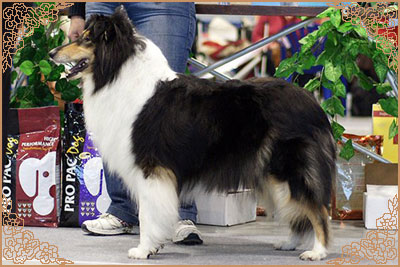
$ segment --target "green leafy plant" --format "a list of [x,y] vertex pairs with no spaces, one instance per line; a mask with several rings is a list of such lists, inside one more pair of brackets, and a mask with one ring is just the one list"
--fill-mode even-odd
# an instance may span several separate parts
[[[10,101],[10,107],[21,108],[35,107],[53,105],[57,105],[59,101],[55,100],[54,95],[60,95],[62,100],[67,101],[73,101],[81,96],[81,91],[78,85],[80,80],[70,81],[60,76],[64,71],[64,65],[57,65],[49,60],[49,51],[58,46],[62,45],[65,39],[64,33],[59,27],[65,22],[60,20],[46,25],[41,25],[35,29],[33,34],[24,38],[19,47],[24,46],[17,52],[13,58],[13,65],[15,69],[11,75],[12,83],[22,79],[23,75],[27,76],[26,83],[17,86],[13,92]],[[32,12],[31,16],[40,16],[40,12],[37,14]],[[37,5],[42,5],[38,2]]]
[[[322,18],[330,18],[321,24],[319,28],[306,36],[299,41],[302,46],[299,52],[282,61],[278,67],[275,76],[285,78],[294,73],[302,74],[307,70],[314,66],[323,66],[319,76],[312,79],[307,82],[304,87],[311,92],[316,90],[320,90],[322,86],[332,91],[333,95],[332,97],[323,101],[320,105],[326,113],[332,117],[332,127],[335,139],[339,140],[346,129],[336,121],[337,115],[344,116],[344,107],[338,97],[346,97],[346,89],[340,78],[343,76],[350,82],[356,76],[362,88],[366,90],[371,90],[374,86],[377,91],[383,98],[378,101],[384,111],[397,118],[398,102],[397,97],[391,96],[387,97],[384,95],[393,90],[391,86],[385,82],[386,77],[389,70],[388,64],[389,60],[387,55],[382,50],[379,43],[372,42],[368,40],[368,35],[365,29],[357,23],[357,27],[350,22],[342,21],[341,10],[333,8],[328,8],[317,17]],[[363,73],[356,64],[356,60],[360,53],[372,59],[379,81],[375,81]],[[350,139],[343,147],[339,156],[349,160],[355,153]],[[395,119],[392,124],[389,135],[392,139],[397,133],[398,129],[397,120]],[[324,50],[316,57],[313,52],[322,44],[325,40]],[[396,71],[395,64],[391,64],[391,70]],[[379,23],[375,27],[380,27]]]

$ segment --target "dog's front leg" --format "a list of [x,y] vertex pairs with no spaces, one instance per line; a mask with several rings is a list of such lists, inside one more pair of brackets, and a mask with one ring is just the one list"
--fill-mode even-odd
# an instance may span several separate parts
[[165,169],[159,168],[154,171],[152,175],[141,179],[138,184],[137,192],[139,208],[140,236],[140,244],[135,248],[130,249],[128,254],[130,258],[141,259],[147,259],[151,254],[156,254],[163,244],[172,238],[173,231],[178,219],[178,198],[176,188],[176,179],[172,172]]

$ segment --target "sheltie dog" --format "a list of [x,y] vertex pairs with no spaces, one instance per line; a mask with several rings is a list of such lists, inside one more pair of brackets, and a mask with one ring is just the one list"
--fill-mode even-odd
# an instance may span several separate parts
[[312,250],[301,253],[300,258],[306,260],[319,260],[326,257],[329,238],[329,224],[328,207],[330,202],[332,177],[335,173],[335,145],[330,124],[324,112],[310,93],[283,80],[270,78],[245,81],[234,80],[221,83],[173,72],[161,51],[153,42],[136,32],[123,8],[119,8],[112,16],[95,15],[90,18],[82,35],[75,42],[53,49],[49,56],[59,64],[74,63],[67,76],[70,80],[81,76],[83,83],[83,98],[86,126],[94,135],[96,145],[109,169],[119,175],[139,205],[140,245],[129,250],[129,258],[144,259],[157,252],[171,237],[178,218],[179,197],[198,187],[207,192],[232,190],[240,188],[253,188],[261,195],[269,195],[280,219],[290,225],[291,233],[287,242],[276,245],[279,250],[294,250],[308,233],[312,234],[314,242]]

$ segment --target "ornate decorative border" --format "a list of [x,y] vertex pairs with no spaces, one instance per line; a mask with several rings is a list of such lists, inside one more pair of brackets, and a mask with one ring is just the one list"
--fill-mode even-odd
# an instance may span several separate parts
[[55,3],[43,3],[37,8],[28,7],[23,3],[14,3],[12,7],[6,7],[3,11],[3,21],[5,30],[3,33],[2,62],[3,74],[7,68],[11,68],[12,64],[12,57],[16,52],[24,47],[23,38],[30,36],[34,33],[34,29],[39,27],[41,25],[46,25],[58,20],[59,9],[63,9],[73,5],[73,3],[65,3],[63,0]]
[[341,257],[330,260],[325,263],[329,264],[358,264],[362,260],[372,260],[377,264],[386,264],[388,260],[393,260],[397,258],[398,254],[398,249],[395,247],[397,242],[395,238],[398,232],[397,228],[398,226],[398,198],[396,193],[394,198],[388,200],[388,208],[389,212],[385,213],[376,220],[377,230],[367,231],[366,238],[362,238],[359,242],[353,242],[349,245],[342,246],[342,253]]
[[3,195],[2,204],[2,223],[4,238],[3,250],[2,257],[7,260],[12,260],[14,264],[23,264],[29,260],[38,260],[43,264],[74,264],[74,262],[60,257],[59,258],[58,247],[50,244],[47,242],[42,242],[35,238],[33,232],[24,229],[24,220],[15,213],[11,213],[12,201]]
[[[338,1],[331,3],[327,3],[327,5],[341,10],[342,16],[342,20],[346,22],[351,22],[352,25],[360,25],[366,30],[369,37],[373,38],[376,42],[376,47],[388,56],[388,67],[398,71],[398,40],[397,31],[394,30],[394,19],[398,19],[398,10],[392,7],[389,7],[388,2],[377,2],[376,6],[372,7],[363,7],[358,5],[357,3],[345,4]],[[380,26],[384,25],[384,27],[377,27],[377,22]]]
[[[23,38],[33,35],[34,29],[42,25],[57,21],[59,11],[74,4],[60,1],[55,3],[43,3],[37,8],[28,7],[23,3],[14,3],[12,7],[8,7],[3,10],[4,25],[5,31],[3,35],[3,58],[2,62],[3,72],[12,65],[12,55],[24,47]],[[3,249],[3,257],[8,260],[12,260],[16,264],[22,264],[29,260],[38,260],[43,264],[73,264],[72,261],[59,257],[58,247],[34,238],[34,234],[28,230],[24,230],[24,220],[16,214],[11,212],[12,203],[3,196],[2,211],[3,232],[5,236],[5,243]],[[377,219],[377,231],[367,231],[367,236],[358,242],[354,242],[342,248],[342,256],[327,262],[329,264],[356,264],[365,259],[373,260],[378,264],[382,264],[397,257],[396,242],[394,236],[397,232],[397,228],[398,208],[398,200],[397,195],[388,202],[389,212]],[[387,9],[387,3],[378,3],[376,7],[363,8],[355,4],[346,4],[336,1],[327,5],[342,9],[342,19],[355,25],[360,24],[365,28],[369,36],[376,39],[377,47],[389,56],[388,66],[398,70],[398,53],[396,44],[398,36],[387,30],[380,34],[374,27],[374,23],[398,18],[398,10],[391,10],[386,16],[381,15],[383,10]]]
[[[74,264],[74,262],[60,257],[58,253],[58,247],[50,244],[47,242],[42,242],[34,237],[33,232],[24,229],[24,220],[15,213],[11,213],[12,201],[3,196],[1,208],[2,214],[2,229],[4,236],[4,241],[2,253],[3,258],[7,260],[12,260],[14,264],[23,264],[29,260],[37,260],[44,264]],[[23,38],[30,36],[34,33],[35,28],[37,28],[41,25],[46,25],[58,20],[59,9],[64,9],[74,4],[61,1],[54,3],[43,3],[37,8],[28,7],[23,3],[14,3],[12,7],[3,8],[3,20],[5,32],[3,34],[2,68],[4,73],[6,69],[12,67],[12,57],[16,52],[24,47]]]
[[[353,242],[349,245],[343,246],[341,257],[327,261],[327,264],[357,264],[362,260],[372,260],[377,264],[385,264],[389,260],[393,260],[397,258],[398,254],[398,248],[396,248],[396,241],[395,236],[398,232],[398,199],[397,194],[393,199],[388,201],[388,206],[389,212],[384,214],[378,218],[376,224],[378,230],[371,231],[367,231],[366,237],[357,242]],[[375,39],[377,48],[388,56],[388,67],[394,69],[398,72],[398,40],[397,31],[393,31],[394,25],[389,24],[395,19],[398,19],[398,10],[388,7],[388,2],[378,2],[375,7],[362,7],[355,3],[347,4],[336,1],[332,3],[328,3],[329,6],[341,9],[342,17],[342,21],[349,22],[353,25],[361,25],[366,31],[368,36]],[[382,24],[387,23],[383,28],[376,27],[376,23]]]

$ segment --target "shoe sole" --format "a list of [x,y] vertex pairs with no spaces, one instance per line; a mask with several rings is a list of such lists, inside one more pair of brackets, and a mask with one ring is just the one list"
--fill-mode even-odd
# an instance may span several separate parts
[[200,238],[198,234],[194,233],[190,233],[186,238],[181,241],[177,242],[175,242],[176,244],[191,245],[201,245],[203,242]]
[[81,228],[85,233],[87,233],[95,235],[113,235],[130,234],[136,234],[132,231],[128,231],[123,229],[117,230],[101,230],[87,227],[87,225],[83,224],[82,223]]

